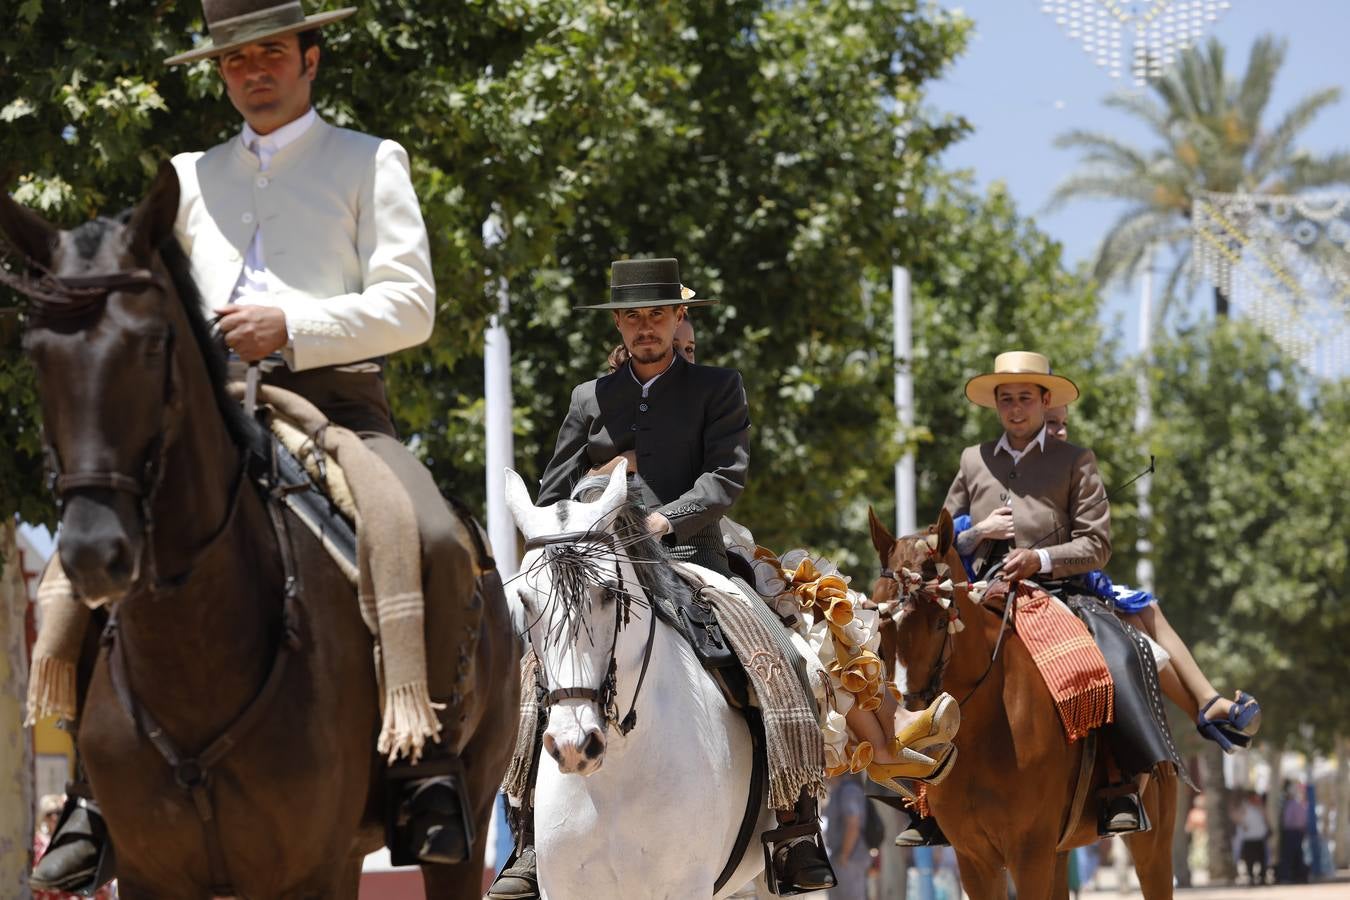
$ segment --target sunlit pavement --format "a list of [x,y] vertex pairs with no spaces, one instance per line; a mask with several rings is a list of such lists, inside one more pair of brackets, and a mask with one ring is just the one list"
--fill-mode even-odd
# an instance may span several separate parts
[[[1175,896],[1181,900],[1264,900],[1350,900],[1350,870],[1342,870],[1336,880],[1304,885],[1272,885],[1253,887],[1243,885],[1228,887],[1201,887],[1177,889]],[[1111,872],[1104,872],[1099,880],[1099,889],[1084,891],[1081,896],[1099,898],[1129,896],[1139,896],[1138,888],[1132,885],[1130,890],[1123,894],[1107,884],[1112,880]]]

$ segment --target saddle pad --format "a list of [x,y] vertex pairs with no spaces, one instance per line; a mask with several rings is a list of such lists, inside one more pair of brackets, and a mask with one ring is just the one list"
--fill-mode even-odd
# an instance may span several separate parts
[[[340,471],[332,460],[315,454],[306,466],[292,454],[286,443],[276,437],[274,432],[272,451],[274,455],[277,480],[286,487],[281,493],[282,502],[317,539],[352,585],[358,585],[359,573],[354,515],[322,489],[315,470],[331,473],[325,482],[333,484],[332,472]],[[344,492],[348,490],[344,476],[341,482]],[[352,502],[347,492],[347,503]],[[316,460],[322,460],[322,466]]]
[[1032,656],[1033,661],[1049,689],[1069,741],[1084,737],[1090,731],[1111,722],[1114,716],[1114,685],[1104,657],[1085,625],[1068,609],[1039,587],[1024,582],[1018,585],[1015,614],[1013,618],[1015,631]]

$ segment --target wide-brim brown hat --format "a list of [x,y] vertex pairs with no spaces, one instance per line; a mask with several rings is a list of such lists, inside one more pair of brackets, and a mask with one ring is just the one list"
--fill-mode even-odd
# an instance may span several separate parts
[[999,354],[996,358],[993,372],[975,376],[966,383],[965,396],[973,403],[986,408],[996,408],[995,392],[998,385],[1011,383],[1032,383],[1048,389],[1051,394],[1051,403],[1056,406],[1071,404],[1079,398],[1079,390],[1071,380],[1052,373],[1047,356],[1029,351],[1012,351]]
[[695,299],[695,292],[681,283],[678,260],[674,258],[627,260],[613,261],[611,268],[610,302],[578,306],[577,309],[606,309],[611,310],[683,305],[690,307],[711,305],[717,301],[710,299]]
[[254,42],[318,28],[344,19],[357,11],[354,6],[307,16],[299,0],[202,0],[203,12],[209,36],[205,43],[192,50],[165,59],[165,65],[179,65],[217,56]]

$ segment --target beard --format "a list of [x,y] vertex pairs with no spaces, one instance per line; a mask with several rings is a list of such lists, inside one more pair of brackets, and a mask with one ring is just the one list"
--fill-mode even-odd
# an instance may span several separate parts
[[658,343],[636,345],[629,349],[630,356],[637,362],[646,365],[660,362],[668,357],[673,351],[673,345],[662,345]]

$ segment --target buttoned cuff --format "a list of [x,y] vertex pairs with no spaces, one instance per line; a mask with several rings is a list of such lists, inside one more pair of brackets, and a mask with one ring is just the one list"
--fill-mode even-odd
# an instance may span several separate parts
[[1044,549],[1037,549],[1036,551],[1040,560],[1040,565],[1039,572],[1043,574],[1052,572],[1052,561],[1048,550]]

